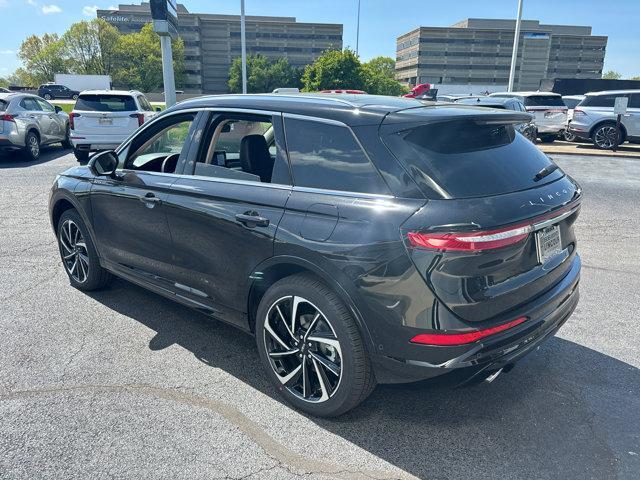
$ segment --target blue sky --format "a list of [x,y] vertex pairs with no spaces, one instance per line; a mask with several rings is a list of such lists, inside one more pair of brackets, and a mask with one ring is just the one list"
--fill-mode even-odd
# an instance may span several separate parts
[[[365,60],[378,55],[395,56],[395,40],[397,36],[421,25],[446,26],[468,17],[487,18],[512,18],[516,16],[517,0],[433,0],[428,2],[376,0],[361,0],[360,55]],[[523,18],[539,20],[544,23],[591,25],[595,35],[607,35],[609,39],[605,62],[605,70],[613,69],[627,77],[640,75],[640,0],[524,0]],[[118,1],[88,0],[0,0],[1,37],[0,44],[0,76],[6,76],[20,65],[15,54],[22,40],[32,33],[58,32],[63,33],[71,23],[93,17],[96,7],[105,8],[117,5]],[[355,47],[357,0],[246,0],[246,14],[253,15],[295,16],[300,21],[344,23],[344,45]],[[183,0],[190,12],[215,13],[239,13],[240,0]],[[122,3],[140,3],[131,0]]]

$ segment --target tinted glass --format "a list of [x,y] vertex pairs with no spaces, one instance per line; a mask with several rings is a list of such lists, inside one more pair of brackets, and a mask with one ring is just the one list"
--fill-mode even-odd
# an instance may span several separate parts
[[606,95],[595,95],[587,96],[580,104],[580,106],[599,107],[604,107],[613,108],[615,103],[615,98],[618,97],[625,96],[618,94],[608,94]]
[[579,99],[563,98],[563,100],[566,106],[570,109],[572,109],[576,107],[581,100]]
[[359,146],[350,130],[346,127],[311,121],[286,118],[285,123],[286,136],[294,182],[296,186],[367,193],[390,193],[377,171]]
[[640,108],[640,93],[636,93],[638,94],[631,94],[630,97],[629,104],[629,108]]
[[52,105],[45,101],[40,99],[36,99],[42,110],[48,112],[55,112],[55,108]]
[[138,101],[139,104],[142,110],[147,111],[153,111],[153,108],[149,102],[146,97],[145,97],[141,95],[137,97]]
[[8,105],[8,102],[4,100],[0,100],[0,111],[5,111]]
[[437,198],[459,198],[497,195],[532,188],[560,178],[563,174],[559,169],[536,183],[534,176],[542,169],[552,164],[549,158],[521,135],[516,133],[513,125],[488,125],[468,120],[457,120],[449,122],[419,125],[384,135],[383,139],[393,153],[409,170],[419,184]]
[[90,95],[80,95],[76,102],[74,110],[87,111],[111,112],[126,111],[135,111],[137,110],[135,102],[132,96],[126,95],[96,94],[92,94]]
[[548,95],[537,95],[533,96],[529,96],[524,98],[524,106],[535,107],[542,106],[565,107],[565,104],[560,96]]
[[31,111],[39,111],[42,109],[41,108],[37,101],[33,98],[24,98],[20,103],[20,105],[23,109]]

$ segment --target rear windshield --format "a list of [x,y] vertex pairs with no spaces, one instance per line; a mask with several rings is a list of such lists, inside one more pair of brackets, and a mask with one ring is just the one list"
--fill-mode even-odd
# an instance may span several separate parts
[[515,131],[514,125],[485,124],[465,119],[438,123],[422,124],[383,135],[383,140],[392,152],[407,168],[426,193],[433,198],[463,198],[489,196],[524,190],[548,183],[563,176],[560,168],[537,182],[534,178],[543,168],[552,164],[551,160],[528,140]]
[[565,104],[560,96],[548,95],[536,95],[524,97],[524,105],[530,107],[546,106],[559,107],[565,107]]
[[581,99],[578,99],[564,98],[563,101],[566,106],[570,109],[574,109],[581,101]]
[[74,110],[87,111],[111,112],[126,111],[135,111],[137,110],[135,102],[132,96],[124,95],[98,94],[89,94],[87,95],[80,95],[76,102]]

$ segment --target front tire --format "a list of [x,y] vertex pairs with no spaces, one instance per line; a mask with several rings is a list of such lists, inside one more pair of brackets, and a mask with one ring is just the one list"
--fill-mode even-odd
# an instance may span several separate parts
[[112,278],[111,274],[100,266],[99,258],[92,239],[79,213],[74,209],[69,209],[62,214],[58,222],[57,234],[59,249],[63,265],[72,286],[84,291],[91,291],[100,289],[108,285]]
[[79,95],[76,94],[72,95],[72,99],[75,100],[79,99],[78,98],[78,96]]
[[80,162],[81,164],[85,164],[88,162],[89,156],[89,151],[83,150],[79,150],[75,148],[74,149],[73,153],[79,163]]
[[576,140],[576,136],[567,129],[563,131],[563,134],[564,140],[568,142],[573,142]]
[[369,396],[375,387],[375,379],[366,349],[352,315],[337,295],[324,283],[311,275],[297,274],[278,281],[267,290],[258,307],[256,323],[256,340],[261,360],[269,378],[281,395],[293,406],[314,416],[331,417],[340,415],[354,408]]
[[53,98],[53,96],[51,94],[47,93],[45,93],[43,97],[44,99],[48,100],[52,100]]
[[541,143],[553,143],[557,137],[555,136],[557,135],[541,135],[540,138]]
[[36,161],[40,156],[40,140],[37,134],[33,131],[29,131],[25,137],[25,144],[24,153],[29,161]]

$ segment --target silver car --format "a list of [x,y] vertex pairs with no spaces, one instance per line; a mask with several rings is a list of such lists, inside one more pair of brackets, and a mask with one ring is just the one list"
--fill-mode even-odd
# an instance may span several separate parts
[[627,113],[621,116],[621,130],[618,141],[619,144],[627,140],[632,143],[640,143],[640,90],[618,90],[587,93],[585,99],[575,107],[572,118],[569,124],[569,131],[578,138],[587,140],[591,139],[597,148],[609,150],[613,148],[616,140],[616,123],[617,117],[614,113],[615,99],[619,97],[628,97]]
[[40,146],[55,143],[62,143],[63,148],[71,148],[69,137],[69,116],[62,111],[60,107],[55,107],[45,100],[35,95],[20,93],[0,93],[0,150],[18,150],[23,152],[29,160],[35,160],[40,157]]

